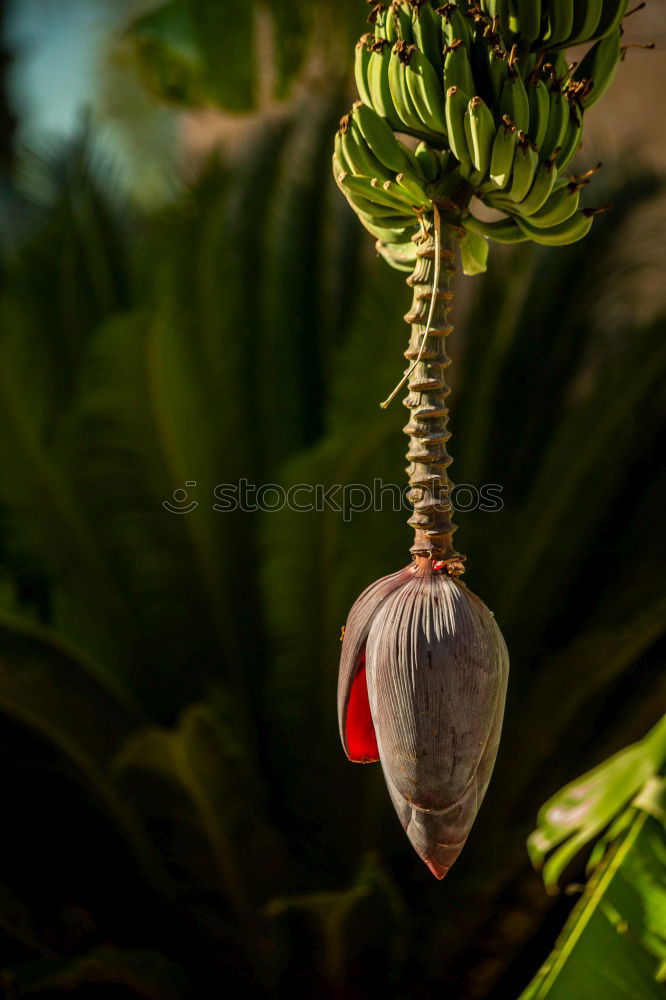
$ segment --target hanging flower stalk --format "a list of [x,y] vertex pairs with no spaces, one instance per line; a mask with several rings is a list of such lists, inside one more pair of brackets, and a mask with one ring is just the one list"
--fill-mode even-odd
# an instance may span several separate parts
[[[565,245],[586,236],[597,210],[579,207],[580,196],[596,170],[570,177],[565,171],[581,144],[584,114],[610,84],[622,55],[621,36],[628,0],[459,0],[438,6],[426,0],[396,1],[388,6],[373,4],[369,19],[374,28],[356,46],[356,80],[360,98],[340,123],[333,160],[335,180],[390,266],[408,271],[414,301],[405,319],[411,326],[406,373],[383,407],[406,385],[409,495],[415,536],[409,566],[369,586],[351,608],[343,636],[338,695],[341,738],[349,759],[360,762],[380,761],[393,804],[413,846],[436,877],[442,878],[461,852],[485,793],[498,750],[508,675],[507,648],[491,612],[460,580],[465,561],[453,544],[446,371],[450,363],[446,351],[452,295],[449,282],[459,253],[466,275],[485,271],[489,242]],[[489,223],[471,213],[473,196],[502,215]],[[581,63],[568,65],[565,48],[582,42],[590,45]],[[401,141],[395,133],[413,137],[415,144]]]

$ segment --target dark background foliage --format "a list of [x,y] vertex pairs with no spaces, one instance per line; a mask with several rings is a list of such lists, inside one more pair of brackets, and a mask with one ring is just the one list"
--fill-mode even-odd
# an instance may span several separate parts
[[[458,300],[452,419],[455,481],[502,486],[503,511],[460,513],[458,543],[470,560],[466,581],[495,611],[512,654],[512,674],[504,737],[493,781],[466,850],[443,884],[436,884],[406,843],[376,769],[347,764],[338,744],[334,704],[340,624],[363,586],[407,562],[406,515],[387,509],[358,513],[347,523],[336,513],[214,511],[214,488],[221,483],[401,483],[403,407],[377,408],[401,372],[409,289],[379,258],[330,178],[331,133],[348,100],[341,71],[305,96],[278,65],[275,88],[291,100],[254,120],[228,152],[212,156],[160,206],[142,207],[95,156],[95,122],[50,155],[29,156],[9,143],[3,182],[0,282],[0,698],[4,815],[0,837],[0,952],[7,996],[212,997],[229,988],[245,995],[499,998],[518,994],[546,956],[572,902],[547,898],[523,847],[540,804],[561,784],[643,733],[659,716],[665,693],[659,661],[665,606],[658,545],[666,498],[663,427],[666,316],[642,297],[658,248],[652,229],[663,181],[657,172],[626,160],[607,166],[594,198],[614,204],[583,244],[559,250],[494,249],[486,276],[455,281]],[[215,81],[193,75],[222,105],[246,109],[254,93],[241,68]],[[155,81],[164,33],[141,21],[138,48]],[[197,510],[174,515],[162,505],[188,481]],[[215,36],[193,1],[183,13],[208,45]],[[336,44],[343,46],[364,24],[351,4]],[[283,22],[294,5],[277,5],[278,31],[298,49]],[[283,65],[298,66],[286,45]],[[201,43],[187,50],[209,60]]]

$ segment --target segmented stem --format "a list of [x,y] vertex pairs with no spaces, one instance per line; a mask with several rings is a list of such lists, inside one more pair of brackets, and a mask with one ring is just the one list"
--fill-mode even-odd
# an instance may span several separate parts
[[[449,439],[447,397],[450,391],[446,381],[446,370],[451,363],[446,351],[446,338],[453,330],[448,320],[453,294],[450,289],[450,280],[455,271],[454,260],[458,234],[455,226],[442,220],[439,247],[440,266],[438,279],[435,264],[437,231],[422,232],[415,238],[417,262],[414,271],[407,280],[414,292],[412,306],[404,320],[411,325],[411,338],[405,355],[411,367],[420,356],[409,377],[409,392],[403,403],[411,412],[410,419],[404,430],[410,439],[407,470],[410,486],[408,497],[415,510],[408,522],[415,530],[415,542],[411,549],[412,555],[445,562],[444,569],[454,577],[464,571],[463,559],[453,548],[452,535],[456,529],[452,522],[451,485],[447,471],[452,460],[447,451],[447,443]],[[429,330],[427,323],[434,292],[435,305]]]

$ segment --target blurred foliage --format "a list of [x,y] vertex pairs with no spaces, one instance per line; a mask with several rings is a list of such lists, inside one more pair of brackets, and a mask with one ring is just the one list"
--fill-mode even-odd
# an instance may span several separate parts
[[666,768],[666,715],[644,739],[621,752],[557,793],[540,811],[538,828],[527,841],[535,864],[542,865],[545,853],[556,847],[544,870],[544,882],[550,888],[578,851],[605,827],[588,861],[587,870],[591,877],[553,952],[520,1000],[579,997],[583,1000],[595,1000],[601,993],[606,998],[661,997],[666,976],[666,782],[662,774]]
[[[360,588],[408,560],[406,515],[386,507],[345,520],[336,512],[214,510],[220,483],[401,484],[403,412],[377,407],[400,373],[409,290],[371,250],[329,177],[329,141],[339,102],[310,98],[259,129],[236,163],[212,162],[171,209],[142,216],[100,185],[81,143],[50,166],[49,195],[33,206],[4,194],[15,230],[4,235],[0,287],[0,712],[7,770],[0,921],[7,992],[18,996],[77,989],[87,997],[110,981],[130,997],[210,996],[211,982],[252,995],[434,996],[446,988],[468,998],[515,995],[535,970],[519,951],[543,926],[544,909],[521,847],[536,808],[580,763],[609,754],[652,722],[663,687],[655,659],[665,608],[655,536],[664,515],[660,388],[666,373],[665,318],[608,327],[608,297],[635,288],[626,226],[661,189],[660,179],[641,173],[616,180],[612,214],[597,221],[586,243],[554,252],[521,247],[496,255],[487,274],[473,280],[474,302],[460,323],[453,419],[457,482],[501,484],[503,511],[460,513],[460,547],[470,555],[469,583],[495,609],[512,652],[512,679],[505,737],[495,778],[463,859],[440,887],[412,856],[375,768],[351,768],[339,750],[333,710],[339,627]],[[520,912],[520,934],[500,924],[510,891]],[[162,505],[185,487],[196,510],[174,514]]]
[[156,97],[169,102],[188,106],[208,103],[233,111],[247,111],[254,107],[269,79],[270,98],[282,98],[303,69],[304,63],[315,58],[322,76],[340,81],[347,68],[341,69],[341,55],[363,31],[366,17],[360,0],[339,0],[334,5],[328,0],[204,0],[169,0],[159,3],[128,25],[126,37],[135,53],[144,79]]

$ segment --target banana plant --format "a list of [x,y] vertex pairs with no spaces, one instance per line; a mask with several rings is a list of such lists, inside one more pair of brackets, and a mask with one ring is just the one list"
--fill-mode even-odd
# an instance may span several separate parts
[[[620,62],[622,24],[628,0],[539,0],[509,5],[458,0],[439,6],[426,0],[396,0],[372,5],[369,21],[374,29],[356,43],[355,75],[359,99],[342,119],[334,142],[333,169],[336,183],[390,265],[408,272],[414,300],[404,320],[412,327],[404,376],[383,407],[407,384],[409,501],[414,509],[409,521],[415,532],[411,565],[367,587],[352,607],[344,630],[338,688],[338,712],[342,745],[350,761],[380,762],[393,804],[415,850],[438,879],[447,873],[464,845],[487,788],[497,754],[506,694],[509,656],[500,629],[485,604],[459,581],[465,561],[453,544],[446,370],[451,363],[446,351],[452,295],[450,284],[460,246],[464,273],[477,275],[487,267],[488,241],[563,246],[583,238],[590,230],[596,210],[579,207],[580,194],[596,171],[570,177],[565,172],[582,142],[584,112],[606,91]],[[582,42],[591,46],[579,66],[568,64],[566,46]],[[473,200],[502,215],[491,223],[472,211]]]
[[[613,691],[620,701],[613,722],[635,730],[654,698],[653,648],[661,633],[655,544],[663,479],[644,475],[661,448],[656,433],[659,386],[666,370],[663,319],[642,325],[627,311],[617,342],[609,343],[607,298],[620,287],[630,303],[625,222],[659,190],[659,179],[642,174],[612,188],[615,215],[594,225],[585,252],[576,245],[551,260],[546,249],[526,244],[501,251],[478,280],[478,293],[458,364],[460,414],[474,414],[479,424],[463,422],[459,468],[479,469],[477,482],[502,482],[511,501],[504,511],[466,514],[466,536],[487,556],[469,568],[493,608],[504,599],[503,627],[514,654],[510,726],[493,796],[466,848],[468,863],[456,866],[446,908],[425,870],[415,872],[379,783],[361,769],[350,781],[337,756],[332,710],[340,623],[352,597],[374,575],[391,572],[401,547],[390,508],[360,514],[348,523],[334,511],[212,512],[214,486],[246,475],[257,483],[392,483],[399,413],[375,407],[394,367],[400,332],[386,329],[385,312],[406,311],[403,286],[358,238],[363,237],[331,177],[326,142],[340,110],[311,98],[289,117],[262,127],[232,167],[213,163],[168,212],[138,215],[91,179],[87,157],[74,149],[51,173],[47,194],[2,247],[0,744],[7,778],[0,894],[4,982],[27,995],[111,983],[143,996],[209,996],[212,981],[274,995],[277,989],[410,993],[416,955],[425,988],[479,996],[471,985],[489,914],[509,881],[525,878],[523,836],[545,786],[556,787],[579,766],[591,724],[606,745],[622,737],[579,718]],[[173,513],[162,505],[192,476],[191,513]],[[506,570],[521,536],[520,567],[509,593]],[[568,580],[564,593],[541,568],[545,562]],[[250,418],[239,421],[238,399],[257,400]],[[559,301],[561,287],[576,287],[571,303]],[[618,539],[616,511],[622,509],[626,527]],[[613,573],[617,563],[632,564],[632,575]]]

